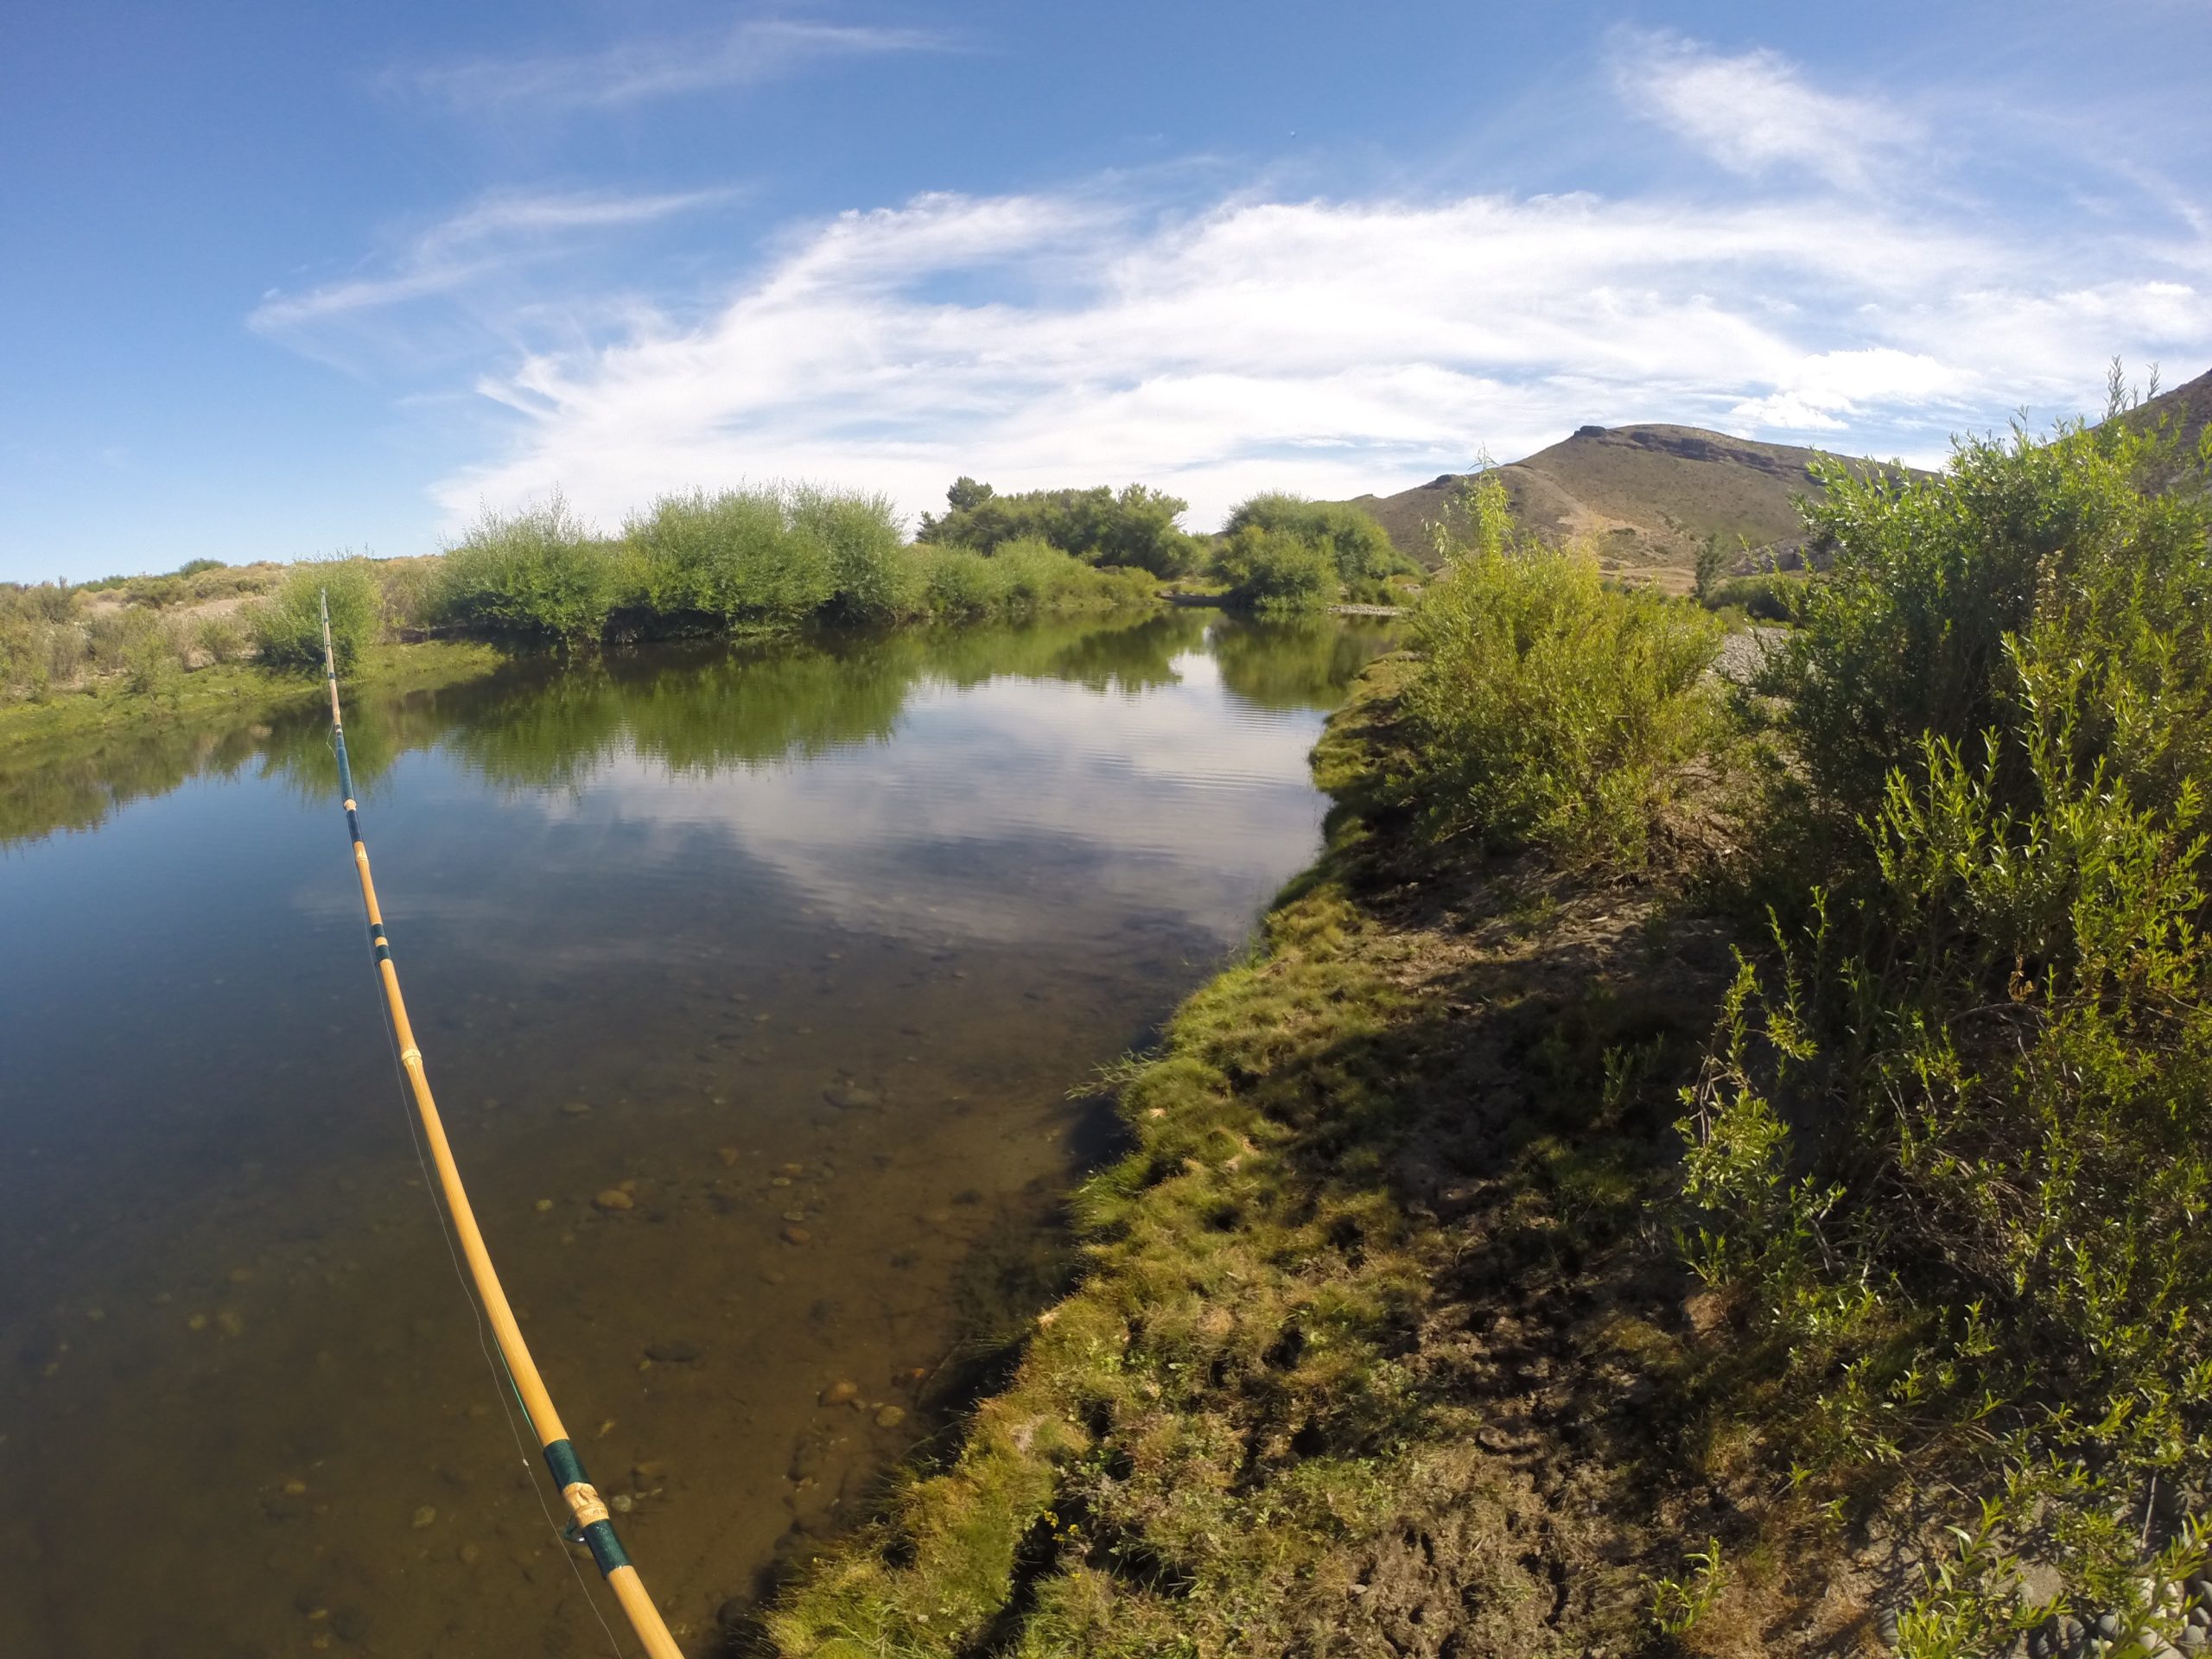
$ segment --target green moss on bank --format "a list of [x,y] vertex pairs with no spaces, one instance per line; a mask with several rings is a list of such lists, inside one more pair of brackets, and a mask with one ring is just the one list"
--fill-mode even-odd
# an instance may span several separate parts
[[[173,676],[155,691],[132,690],[122,676],[99,681],[83,690],[55,693],[44,701],[0,704],[0,753],[26,750],[43,743],[125,728],[175,725],[227,713],[246,717],[317,698],[323,693],[321,677],[234,663],[213,664]],[[437,640],[368,646],[346,684],[404,691],[437,688],[478,677],[506,659],[496,646],[475,641]]]
[[1276,901],[1259,945],[1178,1011],[1161,1052],[1117,1079],[1133,1149],[1077,1195],[1087,1275],[1038,1325],[1012,1385],[982,1406],[957,1457],[907,1478],[875,1524],[813,1560],[763,1623],[762,1638],[784,1655],[1211,1655],[1340,1651],[1573,1653],[1645,1634],[1644,1574],[1676,1565],[1624,1491],[1639,1431],[1621,1410],[1638,1376],[1673,1363],[1681,1344],[1628,1282],[1650,1257],[1633,1243],[1641,1215],[1665,1185],[1668,1098],[1710,1015],[1726,955],[1681,961],[1648,900],[1617,889],[1551,892],[1536,868],[1454,861],[1366,798],[1393,734],[1402,662],[1378,664],[1316,753],[1316,772],[1340,799],[1324,857]]

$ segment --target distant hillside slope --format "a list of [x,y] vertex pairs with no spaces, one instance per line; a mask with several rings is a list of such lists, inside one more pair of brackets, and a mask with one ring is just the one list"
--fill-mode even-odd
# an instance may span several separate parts
[[[1803,539],[1795,499],[1819,493],[1807,469],[1820,451],[1761,442],[1687,427],[1646,423],[1612,429],[1586,426],[1564,441],[1499,469],[1516,516],[1529,527],[1552,537],[1588,536],[1598,542],[1606,569],[1626,579],[1678,591],[1689,586],[1696,550],[1710,533],[1731,547],[1745,544],[1791,563]],[[1465,476],[1448,474],[1392,496],[1360,496],[1352,503],[1375,516],[1402,550],[1428,564],[1434,563],[1431,528],[1455,503]]]
[[[1708,534],[1790,567],[1796,563],[1804,542],[1796,499],[1821,493],[1807,470],[1821,450],[1751,441],[1689,427],[1645,423],[1610,429],[1586,425],[1565,440],[1498,470],[1516,515],[1523,524],[1550,537],[1588,537],[1598,543],[1605,569],[1625,580],[1681,592],[1691,585],[1696,552]],[[1469,475],[1448,474],[1389,496],[1362,495],[1351,503],[1375,516],[1402,550],[1427,565],[1434,563],[1432,527],[1452,511]],[[2193,454],[2198,434],[2212,421],[2212,372],[2139,404],[2121,417],[2132,423],[2172,421],[2186,454]],[[1762,567],[1764,556],[1739,558],[1740,568]]]
[[2212,371],[2144,403],[2120,417],[2132,425],[2166,427],[2178,437],[2180,453],[2176,461],[2183,466],[2193,455],[2201,433],[2212,421]]

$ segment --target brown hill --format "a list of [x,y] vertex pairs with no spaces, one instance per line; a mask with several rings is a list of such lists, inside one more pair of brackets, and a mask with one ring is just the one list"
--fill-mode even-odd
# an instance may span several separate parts
[[2212,421],[2212,371],[2196,378],[2142,403],[2119,417],[2131,425],[2157,429],[2177,442],[2177,451],[2171,459],[2171,470],[2178,477],[2193,461],[2201,434]]
[[[1820,492],[1807,468],[1821,451],[1751,441],[1688,427],[1648,423],[1612,429],[1586,426],[1562,442],[1498,469],[1516,517],[1529,528],[1552,537],[1587,537],[1598,543],[1605,568],[1625,579],[1679,591],[1689,587],[1696,551],[1709,534],[1788,565],[1796,563],[1803,538],[1796,500]],[[1468,475],[1448,474],[1387,498],[1364,494],[1351,503],[1373,514],[1401,549],[1427,564],[1435,563],[1431,527],[1449,514]]]
[[[1625,580],[1681,592],[1691,586],[1696,553],[1709,534],[1742,552],[1738,569],[1764,569],[1770,559],[1787,569],[1800,562],[1804,540],[1796,501],[1821,493],[1807,468],[1824,451],[1748,440],[1688,427],[1646,423],[1611,429],[1586,425],[1565,440],[1498,470],[1518,520],[1550,538],[1586,537],[1597,543],[1605,569]],[[1362,495],[1350,503],[1374,515],[1400,549],[1425,564],[1434,564],[1433,526],[1449,516],[1471,474],[1447,474],[1389,496]],[[2199,435],[2212,421],[2212,372],[2141,404],[2120,417],[2133,423],[2160,423],[2179,436],[2181,457],[2193,457]]]

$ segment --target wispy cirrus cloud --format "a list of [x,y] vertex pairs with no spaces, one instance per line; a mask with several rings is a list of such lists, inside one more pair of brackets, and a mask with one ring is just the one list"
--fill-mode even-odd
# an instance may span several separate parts
[[1953,429],[1999,423],[2024,401],[2067,404],[2093,392],[2097,365],[2119,344],[2186,360],[2212,356],[2212,308],[2182,272],[2190,248],[2112,256],[2052,246],[2031,228],[1964,230],[1943,215],[1854,197],[1726,202],[1490,195],[1437,202],[1235,200],[1185,219],[1102,192],[1013,197],[921,196],[898,208],[842,215],[796,236],[700,318],[652,314],[602,344],[538,350],[478,386],[518,416],[506,454],[447,477],[435,493],[454,518],[537,498],[557,484],[583,509],[611,522],[658,492],[773,476],[810,476],[885,487],[918,511],[962,471],[1008,487],[1142,478],[1188,497],[1202,525],[1244,493],[1267,486],[1350,495],[1465,467],[1477,450],[1522,454],[1586,422],[1674,421],[1934,461]]
[[1798,169],[1839,185],[1861,185],[1881,160],[1921,141],[1925,134],[1917,119],[1880,99],[1841,95],[1815,88],[1786,57],[1767,49],[1724,55],[1673,33],[1623,29],[1611,36],[1615,84],[1633,107],[1671,128],[1711,158],[1738,175],[1758,175],[1780,169]]
[[248,316],[250,327],[273,334],[453,291],[517,264],[556,256],[583,234],[652,223],[728,199],[728,191],[639,194],[494,193],[481,198],[466,209],[408,238],[404,245],[367,271],[293,294],[271,289]]
[[[595,232],[689,212],[705,196],[490,196],[358,276],[264,302],[255,323],[312,351],[319,326],[445,294],[477,341],[478,398],[501,411],[489,453],[438,480],[432,494],[454,522],[562,490],[586,512],[612,522],[660,492],[800,476],[887,489],[912,513],[963,472],[1007,487],[1142,479],[1185,495],[1201,527],[1252,490],[1284,487],[1331,496],[1394,489],[1490,454],[1522,455],[1581,424],[1666,421],[1935,462],[1954,431],[1997,426],[2023,404],[2067,411],[2089,406],[2110,353],[2184,364],[2212,359],[2212,221],[2186,189],[2148,215],[2105,208],[2106,236],[2055,237],[2038,199],[1970,200],[1891,163],[1891,148],[1920,130],[1887,103],[1826,91],[1773,52],[1720,54],[1675,35],[1615,35],[1591,86],[1681,132],[1721,177],[1616,193],[1283,199],[1254,188],[1192,211],[1137,174],[1029,194],[923,193],[898,204],[788,224],[741,256],[695,244],[690,270],[720,259],[718,284],[653,300],[627,284],[592,287],[579,264],[545,268],[557,280],[493,283],[488,274],[588,244]],[[636,48],[624,60],[542,60],[548,86],[647,87],[665,54]],[[438,327],[439,310],[412,305],[379,345],[396,354]]]
[[714,32],[626,40],[591,53],[480,59],[418,69],[404,76],[404,84],[464,111],[493,109],[518,103],[542,109],[613,108],[664,97],[762,84],[823,61],[952,49],[951,37],[933,30],[774,18],[747,18]]

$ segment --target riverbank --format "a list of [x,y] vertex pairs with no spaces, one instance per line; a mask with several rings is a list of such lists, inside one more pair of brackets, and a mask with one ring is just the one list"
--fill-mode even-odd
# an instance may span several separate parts
[[1807,521],[1834,560],[1745,688],[1710,616],[1603,583],[1596,558],[1514,532],[1501,488],[1476,493],[1471,535],[1409,619],[1407,655],[1376,669],[1316,753],[1336,807],[1324,856],[1269,912],[1259,949],[1183,1007],[1160,1056],[1117,1079],[1135,1152],[1076,1198],[1090,1277],[1042,1319],[1012,1389],[982,1407],[957,1455],[892,1493],[874,1529],[814,1560],[763,1626],[781,1654],[1696,1654],[2113,1655],[2199,1650],[2212,1638],[2212,1362],[2199,1309],[2212,1272],[2207,833],[2212,669],[2201,628],[2207,497],[2156,486],[2164,452],[2126,434],[2063,428],[2050,442],[1961,442],[1949,473],[1897,488],[1839,475]]
[[[244,663],[226,663],[178,672],[152,690],[133,689],[124,676],[111,677],[79,690],[54,693],[43,701],[0,704],[0,756],[16,761],[46,743],[128,728],[157,728],[223,715],[250,717],[259,712],[280,710],[323,696],[322,680],[296,671],[274,671]],[[476,640],[441,639],[370,645],[346,679],[348,684],[403,691],[442,688],[487,674],[507,659],[506,653],[490,643]]]
[[[435,693],[348,692],[347,735],[385,904],[447,1124],[499,1264],[654,1594],[695,1654],[724,1601],[770,1567],[794,1518],[826,1539],[864,1513],[887,1469],[961,1405],[1065,1281],[1046,1241],[1063,1196],[1111,1147],[1092,1071],[1144,1038],[1243,941],[1266,898],[1311,859],[1323,810],[1305,758],[1382,631],[1326,619],[1281,625],[1150,609],[1080,620],[652,644],[563,659],[532,656]],[[38,1517],[0,1535],[41,1576],[0,1584],[0,1653],[294,1653],[326,1631],[340,1652],[570,1652],[596,1624],[521,1471],[411,1152],[346,868],[326,706],[314,697],[271,717],[119,730],[0,787],[0,928],[16,966],[0,1008],[10,1098],[66,1105],[0,1121],[0,1246],[41,1268],[0,1296],[0,1383],[41,1433],[0,1444],[0,1480],[42,1495]],[[174,1515],[205,1516],[225,1577]],[[166,1459],[146,1446],[177,1421],[193,1433]],[[107,1594],[41,1595],[37,1585],[105,1585]]]
[[[1651,1639],[1650,1585],[1681,1571],[1726,1483],[1684,1483],[1670,1440],[1704,1310],[1653,1217],[1678,1184],[1677,1100],[1730,978],[1724,935],[1677,900],[1697,855],[1641,880],[1565,876],[1529,855],[1486,857],[1418,841],[1373,788],[1394,762],[1406,659],[1378,664],[1316,752],[1316,775],[1338,801],[1322,857],[1269,911],[1261,946],[1183,1006],[1160,1054],[1117,1079],[1132,1151],[1074,1200],[1088,1270],[1076,1294],[1044,1314],[1012,1386],[982,1406],[957,1454],[912,1474],[872,1528],[811,1560],[760,1630],[782,1655],[1389,1651],[1408,1655],[1631,1653]],[[1807,1591],[1800,1634],[1832,1639],[1866,1619],[1842,1580]],[[1740,1612],[1766,1611],[1793,1575],[1781,1564],[1737,1592]]]

